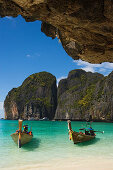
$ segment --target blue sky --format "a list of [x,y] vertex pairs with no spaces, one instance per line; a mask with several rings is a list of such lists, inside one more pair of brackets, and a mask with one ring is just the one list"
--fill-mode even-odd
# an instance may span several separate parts
[[41,31],[41,23],[40,21],[30,22],[25,22],[25,20],[20,16],[16,17],[18,18],[7,17],[3,18],[0,18],[0,81],[0,116],[3,116],[3,102],[7,94],[12,88],[20,86],[25,79],[26,78],[30,75],[37,72],[46,71],[51,73],[56,76],[56,77],[58,81],[62,78],[68,77],[67,76],[69,72],[69,71],[74,69],[81,68],[87,71],[95,72],[99,72],[105,75],[108,75],[113,69],[113,64],[111,63],[96,64],[96,65],[92,64],[79,60],[80,61],[75,61],[70,57],[67,55],[58,39],[57,38],[53,40],[51,39],[53,38],[48,37],[43,33]]

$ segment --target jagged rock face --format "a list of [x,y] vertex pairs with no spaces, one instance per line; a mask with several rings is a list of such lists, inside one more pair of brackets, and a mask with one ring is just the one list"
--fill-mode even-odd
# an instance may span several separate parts
[[113,72],[111,72],[108,76],[99,81],[96,86],[95,91],[94,97],[95,99],[93,102],[92,113],[93,117],[97,119],[108,120],[113,120]]
[[113,72],[106,77],[98,73],[87,72],[77,69],[79,70],[73,70],[69,72],[67,79],[64,79],[59,82],[58,91],[56,85],[56,78],[52,74],[45,72],[37,73],[30,76],[26,79],[20,87],[12,89],[7,95],[4,103],[5,111],[5,119],[16,119],[20,118],[27,119],[32,118],[36,120],[40,118],[47,117],[51,119],[55,118],[57,120],[61,119],[65,120],[69,119],[74,120],[86,120],[91,114],[93,121],[106,121],[108,120],[113,121]]
[[48,36],[54,38],[57,36],[60,40],[66,52],[74,59],[81,59],[92,63],[113,62],[113,0],[57,0],[9,0],[0,0],[0,17],[11,16],[15,17],[22,14],[26,21],[30,21],[41,20],[42,22],[42,26],[41,30]]
[[69,74],[67,79],[62,80],[59,82],[58,91],[58,104],[55,116],[55,119],[63,119],[82,120],[86,120],[91,114],[93,119],[94,120],[113,120],[113,71],[109,76],[105,77],[103,75],[96,73],[86,72],[82,70],[74,70],[69,73]]
[[32,118],[36,120],[44,117],[48,117],[49,119],[53,119],[53,117],[54,117],[57,104],[57,94],[56,79],[52,74],[45,72],[41,72],[32,75],[27,78],[20,87],[12,89],[8,94],[6,97],[4,104],[5,112],[5,118],[8,119],[17,119],[19,118],[28,119]]

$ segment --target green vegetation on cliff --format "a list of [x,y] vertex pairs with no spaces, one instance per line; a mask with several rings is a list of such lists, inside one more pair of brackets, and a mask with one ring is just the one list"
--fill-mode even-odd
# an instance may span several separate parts
[[77,69],[79,70],[72,70],[69,74],[67,78],[60,81],[59,83],[58,90],[56,84],[56,78],[52,74],[45,72],[37,73],[30,76],[23,82],[21,86],[17,88],[13,88],[7,95],[4,103],[5,109],[5,114],[7,119],[17,119],[21,117],[25,119],[33,118],[36,120],[40,118],[47,117],[50,119],[65,119],[80,120],[84,120],[90,115],[92,115],[93,120],[113,120],[113,104],[112,106],[113,100],[113,72],[105,78],[102,74],[87,72]]
[[94,98],[94,94],[93,96],[95,90],[95,86],[97,85],[93,84],[89,86],[86,90],[86,95],[80,100],[79,100],[78,104],[84,107],[86,107],[91,106],[91,102]]
[[[67,79],[64,81],[61,80],[58,87],[58,103],[56,112],[55,117],[55,119],[64,119],[85,120],[88,116],[88,115],[92,114],[92,116],[98,118],[99,120],[101,116],[100,111],[98,112],[96,109],[101,106],[98,104],[97,106],[97,98],[101,97],[104,93],[104,87],[102,82],[104,82],[104,76],[98,73],[85,72],[84,70],[78,70],[80,69],[76,70],[73,70],[69,72]],[[100,114],[100,116],[96,116],[99,114]],[[101,95],[100,97],[100,93],[102,93]],[[99,83],[100,81],[100,85]]]
[[22,84],[20,87],[12,89],[8,94],[6,98],[4,103],[5,107],[6,117],[8,118],[10,114],[10,116],[15,118],[13,111],[12,110],[12,103],[15,103],[15,107],[18,107],[14,110],[18,110],[18,117],[21,115],[26,119],[30,117],[34,117],[33,114],[37,115],[36,116],[36,118],[41,118],[45,116],[46,116],[51,119],[53,118],[55,113],[57,101],[57,94],[56,79],[52,74],[45,72],[41,72],[29,76]]

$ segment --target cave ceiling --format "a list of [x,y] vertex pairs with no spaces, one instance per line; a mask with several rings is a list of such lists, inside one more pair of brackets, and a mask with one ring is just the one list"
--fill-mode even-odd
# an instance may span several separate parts
[[20,15],[28,22],[32,22],[38,20],[42,21],[41,30],[47,36],[52,37],[53,39],[57,37],[61,42],[62,46],[69,56],[76,60],[80,59],[92,63],[113,62],[113,0],[0,0],[0,16],[2,17],[9,16],[16,17]]

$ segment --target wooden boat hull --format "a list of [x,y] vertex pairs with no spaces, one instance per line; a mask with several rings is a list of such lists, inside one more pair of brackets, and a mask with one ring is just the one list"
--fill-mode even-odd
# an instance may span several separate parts
[[84,142],[89,141],[95,138],[95,136],[87,135],[86,135],[82,133],[76,132],[75,131],[73,132],[74,131],[70,132],[72,137],[72,139],[74,143],[75,144]]
[[[23,145],[31,141],[31,140],[33,136],[34,135],[32,135],[22,132],[21,135],[21,145]],[[18,145],[18,139],[19,135],[18,132],[14,132],[16,133],[11,134],[11,136],[15,143]]]

